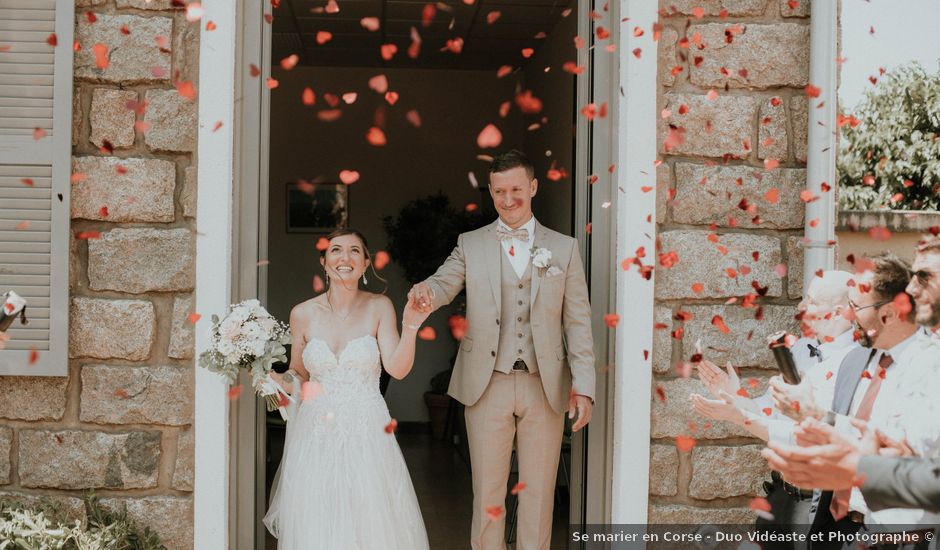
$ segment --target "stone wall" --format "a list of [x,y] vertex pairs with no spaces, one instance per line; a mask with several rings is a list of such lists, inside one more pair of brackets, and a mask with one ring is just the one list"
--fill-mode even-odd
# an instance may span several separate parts
[[[0,376],[0,495],[33,499],[38,495],[53,496],[81,517],[79,495],[93,488],[108,506],[126,506],[131,516],[156,529],[169,549],[193,547],[193,328],[190,320],[195,280],[195,148],[197,132],[197,103],[186,91],[197,79],[199,22],[191,23],[170,0],[76,0],[76,42],[82,47],[74,56],[72,234],[91,234],[91,238],[73,238],[70,259],[70,359],[68,378]],[[109,66],[99,69],[92,49],[96,43],[109,47]]]
[[[795,305],[802,293],[802,253],[799,247],[804,221],[804,205],[799,193],[805,186],[809,52],[809,0],[661,0],[659,50],[659,140],[661,164],[657,169],[657,248],[655,256],[643,263],[656,262],[654,370],[651,437],[650,522],[754,522],[754,515],[746,508],[751,497],[763,494],[761,483],[769,473],[759,454],[762,444],[737,427],[699,417],[691,410],[690,393],[708,394],[697,378],[692,360],[697,351],[721,365],[729,361],[738,367],[745,387],[753,396],[763,392],[774,362],[764,343],[768,334],[781,329],[796,330]],[[689,452],[676,448],[676,437],[694,438],[695,445]]]

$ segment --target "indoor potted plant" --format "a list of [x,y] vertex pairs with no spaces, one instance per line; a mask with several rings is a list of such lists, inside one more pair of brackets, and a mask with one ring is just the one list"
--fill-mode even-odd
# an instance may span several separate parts
[[[451,204],[447,196],[439,191],[437,194],[413,200],[404,205],[395,218],[389,216],[384,219],[384,227],[388,241],[388,251],[393,260],[403,269],[406,279],[413,284],[424,280],[435,272],[446,259],[456,244],[459,234],[481,227],[487,223],[485,215],[478,210],[458,209]],[[437,438],[443,437],[451,404],[447,391],[455,357],[453,357],[447,367],[430,379],[431,389],[423,395],[427,406],[433,435]],[[454,302],[458,310],[451,318],[451,333],[457,341],[463,335],[454,329],[454,323],[463,318],[463,292]]]

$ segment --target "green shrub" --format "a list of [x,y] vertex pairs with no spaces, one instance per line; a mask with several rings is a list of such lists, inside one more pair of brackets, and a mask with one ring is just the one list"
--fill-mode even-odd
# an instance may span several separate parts
[[0,550],[166,550],[155,533],[148,527],[142,528],[127,516],[126,509],[114,511],[103,508],[94,494],[87,494],[84,499],[88,521],[85,527],[78,519],[69,522],[56,504],[46,499],[33,506],[25,506],[14,501],[0,501]]
[[870,90],[852,115],[840,117],[842,136],[838,158],[839,200],[841,209],[874,210],[878,209],[933,210],[940,208],[940,72],[929,74],[917,62],[898,68],[884,75],[876,87]]

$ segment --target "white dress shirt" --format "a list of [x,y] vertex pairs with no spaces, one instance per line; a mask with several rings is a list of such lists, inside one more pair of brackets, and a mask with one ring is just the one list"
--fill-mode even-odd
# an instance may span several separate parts
[[[531,250],[534,240],[534,234],[536,222],[533,215],[526,223],[519,227],[528,231],[528,239],[524,241],[514,237],[510,239],[501,240],[501,245],[515,272],[521,278],[522,278],[529,263],[531,255]],[[500,219],[498,219],[498,226],[506,231],[514,231]]]
[[[803,378],[812,388],[814,402],[824,409],[828,410],[832,402],[834,393],[834,387],[839,368],[846,355],[855,348],[859,346],[854,337],[854,330],[850,329],[837,336],[830,342],[824,342],[819,345],[822,361],[813,366],[807,368],[803,373]],[[792,434],[797,424],[775,409],[767,422],[769,441],[785,444],[796,444]]]
[[[905,438],[917,457],[940,458],[940,334],[933,332],[919,332],[904,351],[898,361],[886,374],[873,409],[869,426],[878,429],[893,439]],[[940,525],[940,514],[932,513],[918,509],[902,509],[895,508],[872,512],[866,512],[865,525]]]
[[[851,423],[850,419],[855,417],[862,401],[871,383],[872,377],[878,376],[879,363],[886,350],[876,350],[865,369],[869,376],[862,376],[858,382],[850,404],[849,415],[836,415],[835,428],[842,433],[856,438],[860,435],[858,431]],[[886,351],[895,362],[889,369],[898,368],[898,363],[903,353],[917,338],[919,331]],[[849,510],[867,513],[868,509],[858,488],[853,488],[849,503]],[[872,414],[880,405],[882,397],[881,392],[885,390],[883,385],[877,394],[872,410]],[[887,371],[885,380],[887,382]]]

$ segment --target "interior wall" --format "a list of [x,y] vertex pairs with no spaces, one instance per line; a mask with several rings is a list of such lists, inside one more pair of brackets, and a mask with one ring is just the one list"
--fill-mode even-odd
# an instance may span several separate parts
[[[500,149],[523,146],[525,122],[515,107],[505,119],[498,117],[500,103],[513,99],[520,73],[497,79],[495,71],[476,71],[297,67],[289,71],[276,70],[273,75],[280,85],[272,92],[271,121],[268,306],[273,315],[286,320],[293,305],[313,296],[312,282],[314,274],[322,275],[315,244],[320,234],[286,233],[286,183],[300,179],[337,181],[340,170],[357,170],[361,178],[349,187],[349,224],[365,233],[371,251],[385,250],[387,243],[381,220],[386,216],[395,216],[407,201],[442,191],[458,206],[481,201],[481,193],[470,185],[467,173],[474,172],[478,181],[485,182],[487,163],[478,158],[477,136],[487,123],[495,123],[504,134]],[[391,415],[400,421],[427,421],[427,412],[421,395],[430,388],[430,377],[448,368],[456,346],[446,324],[451,312],[445,309],[432,315],[426,324],[434,328],[438,337],[432,341],[419,341],[414,370],[402,381],[392,381],[386,396]],[[387,294],[401,313],[410,286],[394,261],[380,273],[389,283]],[[316,113],[324,107],[324,93],[340,95],[353,91],[359,95],[353,104],[341,104],[343,116],[335,122],[318,121]],[[385,147],[370,146],[365,137],[379,106],[385,105]],[[390,105],[367,85],[370,78],[381,73],[387,76],[389,88],[400,95],[396,104]],[[301,100],[303,89],[309,86],[316,92],[316,106],[305,106]],[[404,118],[412,108],[419,112],[422,125],[417,129]]]
[[[526,124],[539,123],[539,128],[525,131],[524,149],[534,164],[539,182],[539,190],[533,202],[533,211],[540,223],[557,231],[568,234],[577,229],[572,228],[572,208],[574,187],[572,180],[574,165],[575,116],[580,116],[574,109],[576,81],[574,76],[561,68],[566,61],[577,61],[577,52],[573,45],[572,38],[577,35],[577,16],[573,13],[567,17],[561,19],[526,67],[524,73],[524,85],[537,97],[543,101],[543,111],[538,115],[526,117]],[[546,177],[554,161],[556,169],[563,170],[568,174],[557,182]]]

